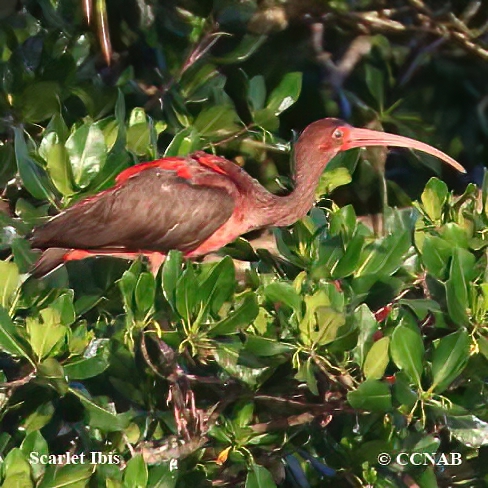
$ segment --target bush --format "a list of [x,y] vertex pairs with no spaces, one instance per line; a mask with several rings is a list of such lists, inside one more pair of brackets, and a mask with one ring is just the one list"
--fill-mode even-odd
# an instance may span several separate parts
[[[483,486],[486,480],[488,337],[487,222],[488,177],[479,176],[477,160],[483,153],[485,44],[481,25],[485,11],[473,1],[470,11],[437,11],[436,2],[399,2],[398,12],[380,11],[377,2],[191,2],[96,2],[92,20],[111,28],[98,33],[85,25],[80,1],[6,2],[0,13],[0,186],[3,190],[0,241],[1,478],[3,486],[132,486],[167,487],[244,486],[248,488],[341,486]],[[439,138],[469,169],[483,189],[444,173],[458,191],[454,194],[440,178],[440,168],[427,160],[421,167],[413,155],[395,155],[388,171],[388,199],[381,236],[356,218],[379,193],[376,165],[384,163],[385,151],[348,151],[328,166],[317,190],[318,202],[307,217],[288,228],[273,229],[277,250],[255,249],[243,238],[224,249],[218,261],[189,262],[172,250],[155,278],[144,263],[102,258],[71,262],[40,280],[28,275],[36,256],[29,246],[28,233],[54,213],[112,185],[118,172],[140,161],[207,150],[232,158],[274,192],[289,184],[286,173],[292,131],[324,116],[340,116],[359,124],[387,127],[423,139]],[[353,192],[355,207],[342,202]],[[237,260],[249,262],[243,273]],[[458,102],[469,93],[465,106]]]

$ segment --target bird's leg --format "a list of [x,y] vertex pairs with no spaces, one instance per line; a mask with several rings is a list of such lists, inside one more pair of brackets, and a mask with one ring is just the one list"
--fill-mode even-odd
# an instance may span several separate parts
[[165,255],[161,253],[155,252],[151,252],[153,253],[145,253],[145,255],[148,259],[151,272],[156,277],[161,266],[165,260]]

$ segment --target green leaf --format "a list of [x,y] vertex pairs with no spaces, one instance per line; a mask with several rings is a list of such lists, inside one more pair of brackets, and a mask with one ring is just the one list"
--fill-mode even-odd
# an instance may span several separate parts
[[234,292],[235,286],[235,270],[233,260],[227,256],[213,266],[206,277],[200,285],[198,300],[206,310],[209,310],[212,314],[216,315],[219,311],[224,303],[230,299]]
[[51,81],[39,81],[37,83],[27,86],[20,98],[21,104],[21,108],[23,119],[27,122],[35,123],[43,121],[53,116],[54,114],[59,112],[60,106],[60,99],[61,90],[58,83]]
[[[22,442],[21,449],[24,454],[28,459],[31,453],[36,453],[36,456],[49,455],[49,450],[47,442],[39,431],[35,431],[28,433]],[[31,462],[30,464],[34,480],[38,480],[44,473],[47,466],[43,463],[35,463]]]
[[51,308],[40,311],[41,318],[29,317],[26,320],[26,329],[29,336],[32,349],[39,361],[49,356],[58,343],[64,340],[68,331],[67,327],[60,323],[60,316],[58,312]]
[[39,407],[36,408],[34,412],[27,416],[21,423],[21,425],[25,430],[28,433],[39,431],[39,430],[50,422],[53,416],[55,409],[51,401],[46,403],[42,403]]
[[274,339],[253,335],[248,335],[246,339],[245,349],[256,356],[264,357],[281,355],[291,353],[296,349],[292,344],[290,344],[279,342]]
[[332,277],[335,279],[347,277],[353,273],[358,265],[365,242],[365,238],[357,229],[353,236],[347,245],[344,255],[340,258],[332,269]]
[[143,458],[141,454],[137,454],[132,458],[128,462],[126,468],[124,472],[124,485],[128,488],[146,488],[148,479],[148,470]]
[[465,330],[459,330],[439,340],[436,345],[432,358],[432,365],[433,383],[431,388],[439,394],[443,391],[460,375],[467,363],[470,356],[469,352],[470,346],[470,338]]
[[448,189],[446,184],[442,181],[434,177],[429,180],[421,196],[421,200],[425,211],[428,217],[435,222],[440,222],[441,217],[443,212],[443,208],[448,196]]
[[107,149],[103,133],[96,125],[86,122],[71,134],[66,143],[66,148],[68,152],[75,182],[81,188],[86,188],[97,175],[104,165],[107,158]]
[[16,264],[12,262],[0,261],[0,305],[7,310],[12,300],[12,296],[18,289],[21,283],[19,271]]
[[319,183],[316,189],[316,196],[319,198],[325,195],[329,195],[333,190],[341,186],[348,185],[352,180],[352,176],[347,168],[341,167],[337,167],[337,168],[326,171],[322,174],[320,178]]
[[110,339],[97,339],[89,346],[82,357],[76,357],[63,364],[64,372],[70,381],[91,378],[97,376],[107,369],[110,363]]
[[257,126],[269,131],[276,131],[279,127],[280,122],[278,117],[272,110],[268,108],[264,108],[256,111],[253,114],[253,121]]
[[70,326],[75,322],[76,318],[76,314],[73,301],[74,297],[74,293],[73,290],[69,290],[65,293],[64,293],[58,297],[50,304],[50,308],[58,312],[60,321],[64,325]]
[[250,469],[247,475],[245,484],[245,488],[276,488],[276,484],[274,483],[273,478],[271,474],[267,469],[260,465],[252,464]]
[[162,271],[162,284],[163,294],[174,310],[176,310],[176,291],[177,283],[182,273],[182,253],[179,251],[171,250],[166,257]]
[[56,199],[55,191],[51,181],[44,169],[39,166],[29,154],[23,131],[19,127],[14,127],[15,141],[15,152],[18,170],[23,183],[25,187],[32,196],[40,200],[46,199],[53,205]]
[[345,324],[345,318],[343,314],[338,312],[331,307],[330,299],[324,290],[319,290],[312,296],[305,297],[306,311],[305,315],[300,322],[299,327],[302,341],[306,344],[315,344],[324,345],[335,340],[339,328]]
[[55,359],[50,357],[37,365],[37,379],[41,381],[39,382],[46,383],[51,386],[57,391],[59,395],[64,396],[68,391],[68,386],[66,377],[62,365]]
[[315,377],[313,364],[310,359],[299,364],[298,370],[295,376],[295,379],[306,382],[309,389],[312,394],[317,396],[319,393],[317,382],[317,378]]
[[263,109],[265,104],[266,96],[266,88],[264,76],[260,75],[257,75],[249,80],[248,99],[252,112]]
[[77,397],[85,408],[88,422],[91,427],[100,429],[106,432],[122,432],[129,424],[133,416],[132,412],[128,411],[121,414],[114,413],[107,408],[100,405],[79,390],[71,388],[68,390]]
[[30,471],[31,469],[26,455],[18,448],[13,448],[4,459],[2,469],[3,467],[4,479],[2,485],[5,488],[29,488],[33,486],[30,479]]
[[452,416],[450,415],[446,417],[446,424],[449,431],[452,436],[465,445],[471,448],[478,449],[484,446],[488,445],[488,423],[473,415]]
[[196,285],[195,274],[191,265],[191,263],[182,274],[178,280],[176,288],[176,308],[181,317],[189,324],[191,323],[193,315],[195,311],[195,307],[197,304],[199,291]]
[[262,35],[258,36],[249,34],[245,34],[242,39],[238,46],[231,52],[223,56],[214,58],[212,59],[219,64],[224,64],[239,63],[244,61],[254,54],[260,46],[264,43],[268,36]]
[[476,261],[475,256],[468,251],[461,248],[454,248],[450,269],[449,278],[446,283],[446,287],[447,305],[450,316],[455,323],[459,325],[469,325],[469,320],[467,310],[469,306],[468,287],[468,282],[472,279]]
[[226,135],[239,131],[239,126],[235,123],[239,120],[234,108],[228,105],[209,107],[200,112],[193,125],[198,134],[205,137],[217,137]]
[[286,74],[275,89],[271,93],[268,99],[267,106],[275,115],[278,115],[287,109],[297,101],[301,91],[302,83],[302,72],[291,72]]
[[366,357],[363,367],[364,374],[367,379],[381,379],[384,375],[389,362],[389,357],[388,352],[390,340],[388,337],[383,337],[373,344]]
[[373,314],[366,304],[361,304],[354,312],[353,318],[359,332],[356,348],[354,350],[354,356],[358,364],[362,367],[368,352],[374,342],[373,337],[378,328],[378,323]]
[[378,107],[382,112],[384,104],[384,87],[383,72],[377,68],[369,64],[365,64],[365,79],[368,89],[375,100],[378,104]]
[[453,246],[440,237],[430,235],[426,235],[423,242],[421,253],[423,262],[428,272],[438,279],[442,280],[446,279],[446,275],[450,258],[453,252]]
[[47,471],[38,488],[83,488],[88,486],[89,481],[96,468],[95,464],[88,463],[84,464],[69,464],[62,466],[50,473],[50,477]]
[[31,361],[27,352],[19,337],[15,326],[7,312],[4,308],[0,306],[0,349],[10,354],[15,357],[23,357],[28,359]]
[[208,334],[209,337],[215,337],[221,335],[235,334],[239,329],[247,327],[254,321],[258,314],[259,308],[256,295],[252,292],[249,292],[244,295],[240,304],[235,310],[222,320],[216,323],[209,329]]
[[57,112],[52,118],[45,130],[39,149],[39,154],[46,162],[46,168],[57,190],[64,196],[68,196],[74,194],[74,184],[71,166],[69,160],[69,156],[64,144],[69,135],[67,127],[61,115]]
[[134,293],[136,306],[139,311],[145,314],[152,308],[154,304],[155,294],[155,289],[156,285],[154,277],[150,272],[142,272],[139,277],[136,284]]
[[347,398],[352,407],[356,409],[363,410],[381,412],[386,412],[392,410],[391,394],[388,385],[379,381],[371,379],[361,383],[357,389],[348,393]]
[[390,349],[392,358],[399,369],[403,370],[417,387],[421,387],[421,377],[423,370],[424,346],[420,332],[417,328],[409,326],[405,324],[400,324],[394,329],[391,339]]
[[302,311],[302,299],[293,286],[286,282],[280,282],[276,281],[269,284],[263,290],[264,295],[270,302],[283,305],[290,308],[297,313],[300,318]]
[[356,269],[355,276],[364,276],[370,274],[374,274],[378,276],[387,276],[392,274],[403,264],[405,255],[409,250],[411,242],[410,233],[405,231],[392,234],[371,244],[366,246],[363,250],[360,261]]

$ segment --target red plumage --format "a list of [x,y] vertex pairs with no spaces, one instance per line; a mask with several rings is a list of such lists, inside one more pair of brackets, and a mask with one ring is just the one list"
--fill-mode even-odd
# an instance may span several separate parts
[[113,187],[77,203],[34,230],[31,240],[32,246],[45,251],[33,270],[35,275],[43,275],[67,260],[83,258],[94,255],[109,255],[134,258],[140,255],[147,255],[159,263],[170,249],[179,249],[188,257],[200,256],[219,249],[239,236],[252,230],[272,225],[289,225],[305,215],[313,204],[315,189],[324,167],[339,151],[355,147],[375,145],[405,146],[421,150],[435,155],[460,171],[465,170],[447,155],[427,145],[399,136],[361,129],[356,129],[337,119],[323,119],[307,127],[295,145],[295,189],[290,195],[283,197],[273,195],[235,164],[223,158],[199,151],[187,157],[168,157],[130,167],[119,174]]

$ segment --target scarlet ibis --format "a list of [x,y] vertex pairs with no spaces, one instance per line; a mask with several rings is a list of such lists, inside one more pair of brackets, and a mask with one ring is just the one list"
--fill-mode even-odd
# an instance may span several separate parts
[[81,201],[63,211],[43,225],[34,229],[31,239],[32,246],[44,251],[33,271],[38,276],[47,273],[66,261],[86,258],[97,255],[108,255],[132,259],[142,255],[149,257],[152,267],[157,269],[170,249],[180,250],[187,258],[201,256],[219,249],[244,233],[269,226],[288,226],[305,216],[314,203],[315,190],[322,172],[330,160],[341,151],[364,146],[394,146],[411,148],[434,155],[461,172],[466,172],[462,166],[446,154],[424,143],[400,136],[372,130],[355,128],[338,119],[327,118],[312,123],[303,131],[294,148],[295,166],[294,190],[288,196],[276,196],[268,191],[237,165],[226,159],[200,151],[185,157],[166,157],[150,162],[141,163],[120,172],[113,187]]

